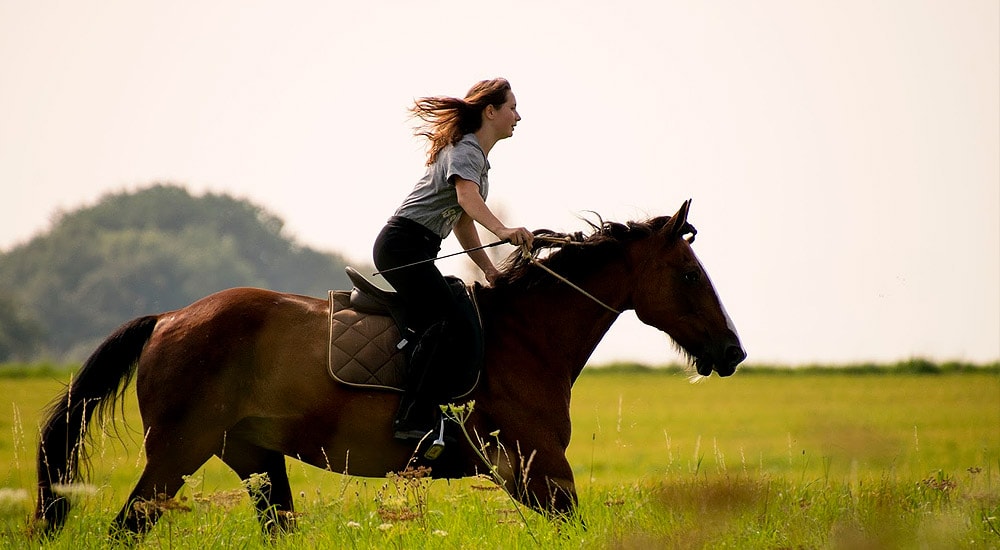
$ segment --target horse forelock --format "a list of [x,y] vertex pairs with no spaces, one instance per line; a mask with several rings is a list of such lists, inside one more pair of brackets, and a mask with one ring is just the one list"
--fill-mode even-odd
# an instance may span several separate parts
[[[599,223],[587,222],[591,227],[591,232],[560,233],[547,230],[537,230],[532,253],[541,262],[554,271],[571,280],[577,279],[592,272],[623,252],[627,244],[649,237],[663,228],[670,219],[669,215],[642,221],[634,221],[623,223],[603,221],[599,219]],[[542,284],[559,282],[541,269],[533,268],[531,258],[526,258],[517,249],[501,264],[501,274],[495,282],[496,288],[507,287],[529,288]],[[694,227],[685,223],[685,233],[695,233]]]

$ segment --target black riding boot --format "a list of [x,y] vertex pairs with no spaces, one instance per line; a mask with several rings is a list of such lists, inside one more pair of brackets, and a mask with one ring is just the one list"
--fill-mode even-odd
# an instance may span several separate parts
[[409,363],[406,388],[393,424],[394,438],[400,440],[418,440],[424,438],[436,425],[441,412],[437,407],[438,389],[434,387],[435,377],[431,370],[439,366],[434,363],[442,356],[438,351],[445,329],[445,322],[430,326],[420,338],[415,347]]

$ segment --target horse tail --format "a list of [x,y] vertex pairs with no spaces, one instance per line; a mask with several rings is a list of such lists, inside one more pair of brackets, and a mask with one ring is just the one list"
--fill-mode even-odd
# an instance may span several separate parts
[[121,326],[98,347],[75,375],[66,390],[48,406],[45,422],[42,427],[37,459],[38,483],[38,499],[35,515],[36,520],[43,521],[42,531],[52,533],[60,529],[67,519],[70,503],[66,496],[57,493],[59,485],[80,481],[84,477],[80,471],[82,440],[93,412],[97,407],[99,419],[113,414],[115,402],[122,397],[136,371],[138,360],[157,323],[158,316],[143,316]]

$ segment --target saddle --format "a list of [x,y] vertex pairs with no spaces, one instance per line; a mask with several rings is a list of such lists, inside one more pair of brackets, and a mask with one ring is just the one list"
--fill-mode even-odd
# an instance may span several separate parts
[[[399,392],[404,392],[408,360],[418,337],[405,323],[405,308],[395,293],[379,288],[350,266],[345,270],[354,287],[351,291],[329,290],[329,341],[328,372],[335,381],[352,387]],[[453,291],[466,307],[466,314],[472,317],[478,332],[473,360],[457,379],[449,382],[448,392],[455,400],[468,395],[477,386],[482,364],[482,328],[474,293],[457,277],[446,277]]]

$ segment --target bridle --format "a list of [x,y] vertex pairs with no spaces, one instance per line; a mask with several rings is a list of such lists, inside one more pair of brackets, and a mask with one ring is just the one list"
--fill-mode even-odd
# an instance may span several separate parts
[[[526,245],[521,245],[520,251],[523,258],[569,286],[583,295],[614,314],[620,315],[621,311],[613,308],[588,292],[551,269],[537,258],[537,253],[541,248],[536,249],[533,253]],[[566,246],[574,245],[578,243],[567,236],[559,236],[539,234],[534,236],[534,240],[539,240],[557,245]],[[690,244],[693,243],[697,234],[697,229],[693,226],[685,221],[683,228],[682,235],[690,235],[684,239]]]

